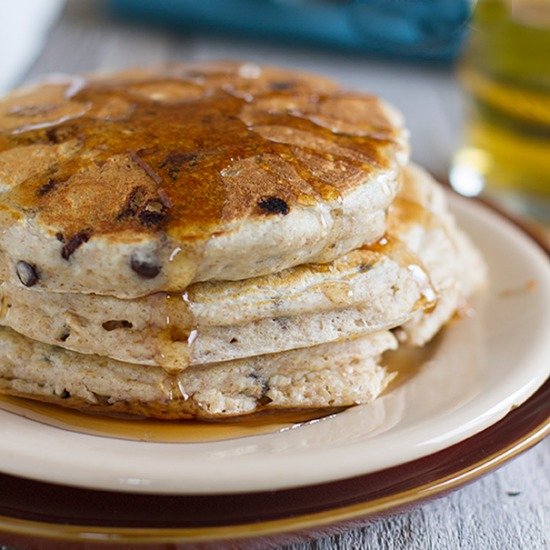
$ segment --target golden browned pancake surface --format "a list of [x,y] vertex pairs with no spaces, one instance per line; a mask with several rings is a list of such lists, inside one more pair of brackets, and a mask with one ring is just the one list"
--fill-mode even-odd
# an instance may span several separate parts
[[[391,185],[406,154],[403,129],[394,113],[373,96],[343,92],[330,80],[288,71],[234,63],[208,63],[171,66],[165,68],[51,82],[13,93],[0,103],[0,224],[7,227],[32,221],[32,232],[39,233],[66,263],[94,242],[107,250],[110,244],[156,243],[135,260],[131,250],[117,251],[145,282],[143,292],[175,286],[161,277],[153,284],[171,253],[179,246],[189,258],[197,252],[192,244],[231,235],[235,241],[244,224],[256,223],[272,255],[285,257],[255,267],[229,268],[219,265],[231,261],[217,250],[212,258],[187,261],[175,287],[197,280],[244,278],[301,263],[303,254],[292,254],[298,240],[270,243],[263,233],[277,235],[278,221],[292,214],[319,210],[319,205],[332,205],[318,232],[336,225],[334,211],[340,207],[346,217],[345,199],[371,180],[378,182],[385,197],[381,204],[364,195],[364,212],[375,212],[391,200],[395,192]],[[83,280],[73,286],[74,273],[67,271],[65,285],[43,276],[39,283],[53,290],[82,290]],[[124,294],[124,289],[94,283],[90,277],[88,291]],[[8,238],[3,245],[14,268],[17,257]],[[324,247],[318,242],[311,244],[313,260],[323,255]],[[241,239],[244,250],[249,246],[250,236]],[[93,254],[87,261],[103,268]],[[51,266],[41,266],[44,276]]]

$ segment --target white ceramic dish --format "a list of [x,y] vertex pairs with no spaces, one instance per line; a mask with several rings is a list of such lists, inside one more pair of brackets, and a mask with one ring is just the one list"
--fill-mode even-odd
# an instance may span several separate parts
[[48,426],[6,411],[0,411],[0,472],[68,485],[120,491],[184,494],[214,494],[279,489],[327,482],[381,470],[431,454],[465,439],[495,423],[534,393],[550,374],[550,265],[544,252],[529,238],[505,219],[479,204],[452,196],[451,202],[460,225],[467,230],[482,251],[489,265],[491,285],[475,315],[452,324],[441,336],[432,353],[411,378],[370,405],[352,408],[337,415],[283,432],[219,441],[192,443],[150,443],[93,436]]

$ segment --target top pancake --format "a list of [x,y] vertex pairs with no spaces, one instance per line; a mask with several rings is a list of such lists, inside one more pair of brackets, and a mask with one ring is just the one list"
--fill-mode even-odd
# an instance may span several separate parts
[[385,231],[385,211],[397,193],[399,170],[408,157],[407,136],[398,113],[373,96],[341,91],[334,82],[320,77],[248,64],[218,62],[180,65],[84,78],[64,78],[14,92],[0,102],[0,279],[18,281],[35,290],[70,291],[136,297],[156,291],[177,291],[196,281],[242,279],[274,272],[306,262],[328,262],[363,244],[376,241]]

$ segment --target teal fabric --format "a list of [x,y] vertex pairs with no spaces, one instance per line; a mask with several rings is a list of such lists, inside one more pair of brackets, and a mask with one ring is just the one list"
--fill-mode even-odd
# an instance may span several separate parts
[[155,22],[181,29],[208,30],[283,41],[288,44],[301,42],[368,53],[376,53],[391,57],[443,61],[449,61],[457,54],[466,31],[471,8],[471,0],[238,0],[109,0],[110,10],[118,17],[140,21],[144,23]]

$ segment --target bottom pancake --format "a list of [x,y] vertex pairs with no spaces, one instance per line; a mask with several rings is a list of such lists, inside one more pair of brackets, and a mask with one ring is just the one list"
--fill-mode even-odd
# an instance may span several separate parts
[[248,414],[266,409],[300,409],[351,406],[372,401],[382,392],[394,376],[378,364],[383,351],[397,348],[397,341],[391,332],[383,331],[351,340],[274,354],[190,368],[176,375],[170,375],[162,368],[126,363],[95,355],[85,355],[31,340],[7,328],[0,328],[0,392],[99,413],[126,413],[164,419],[219,418]]

